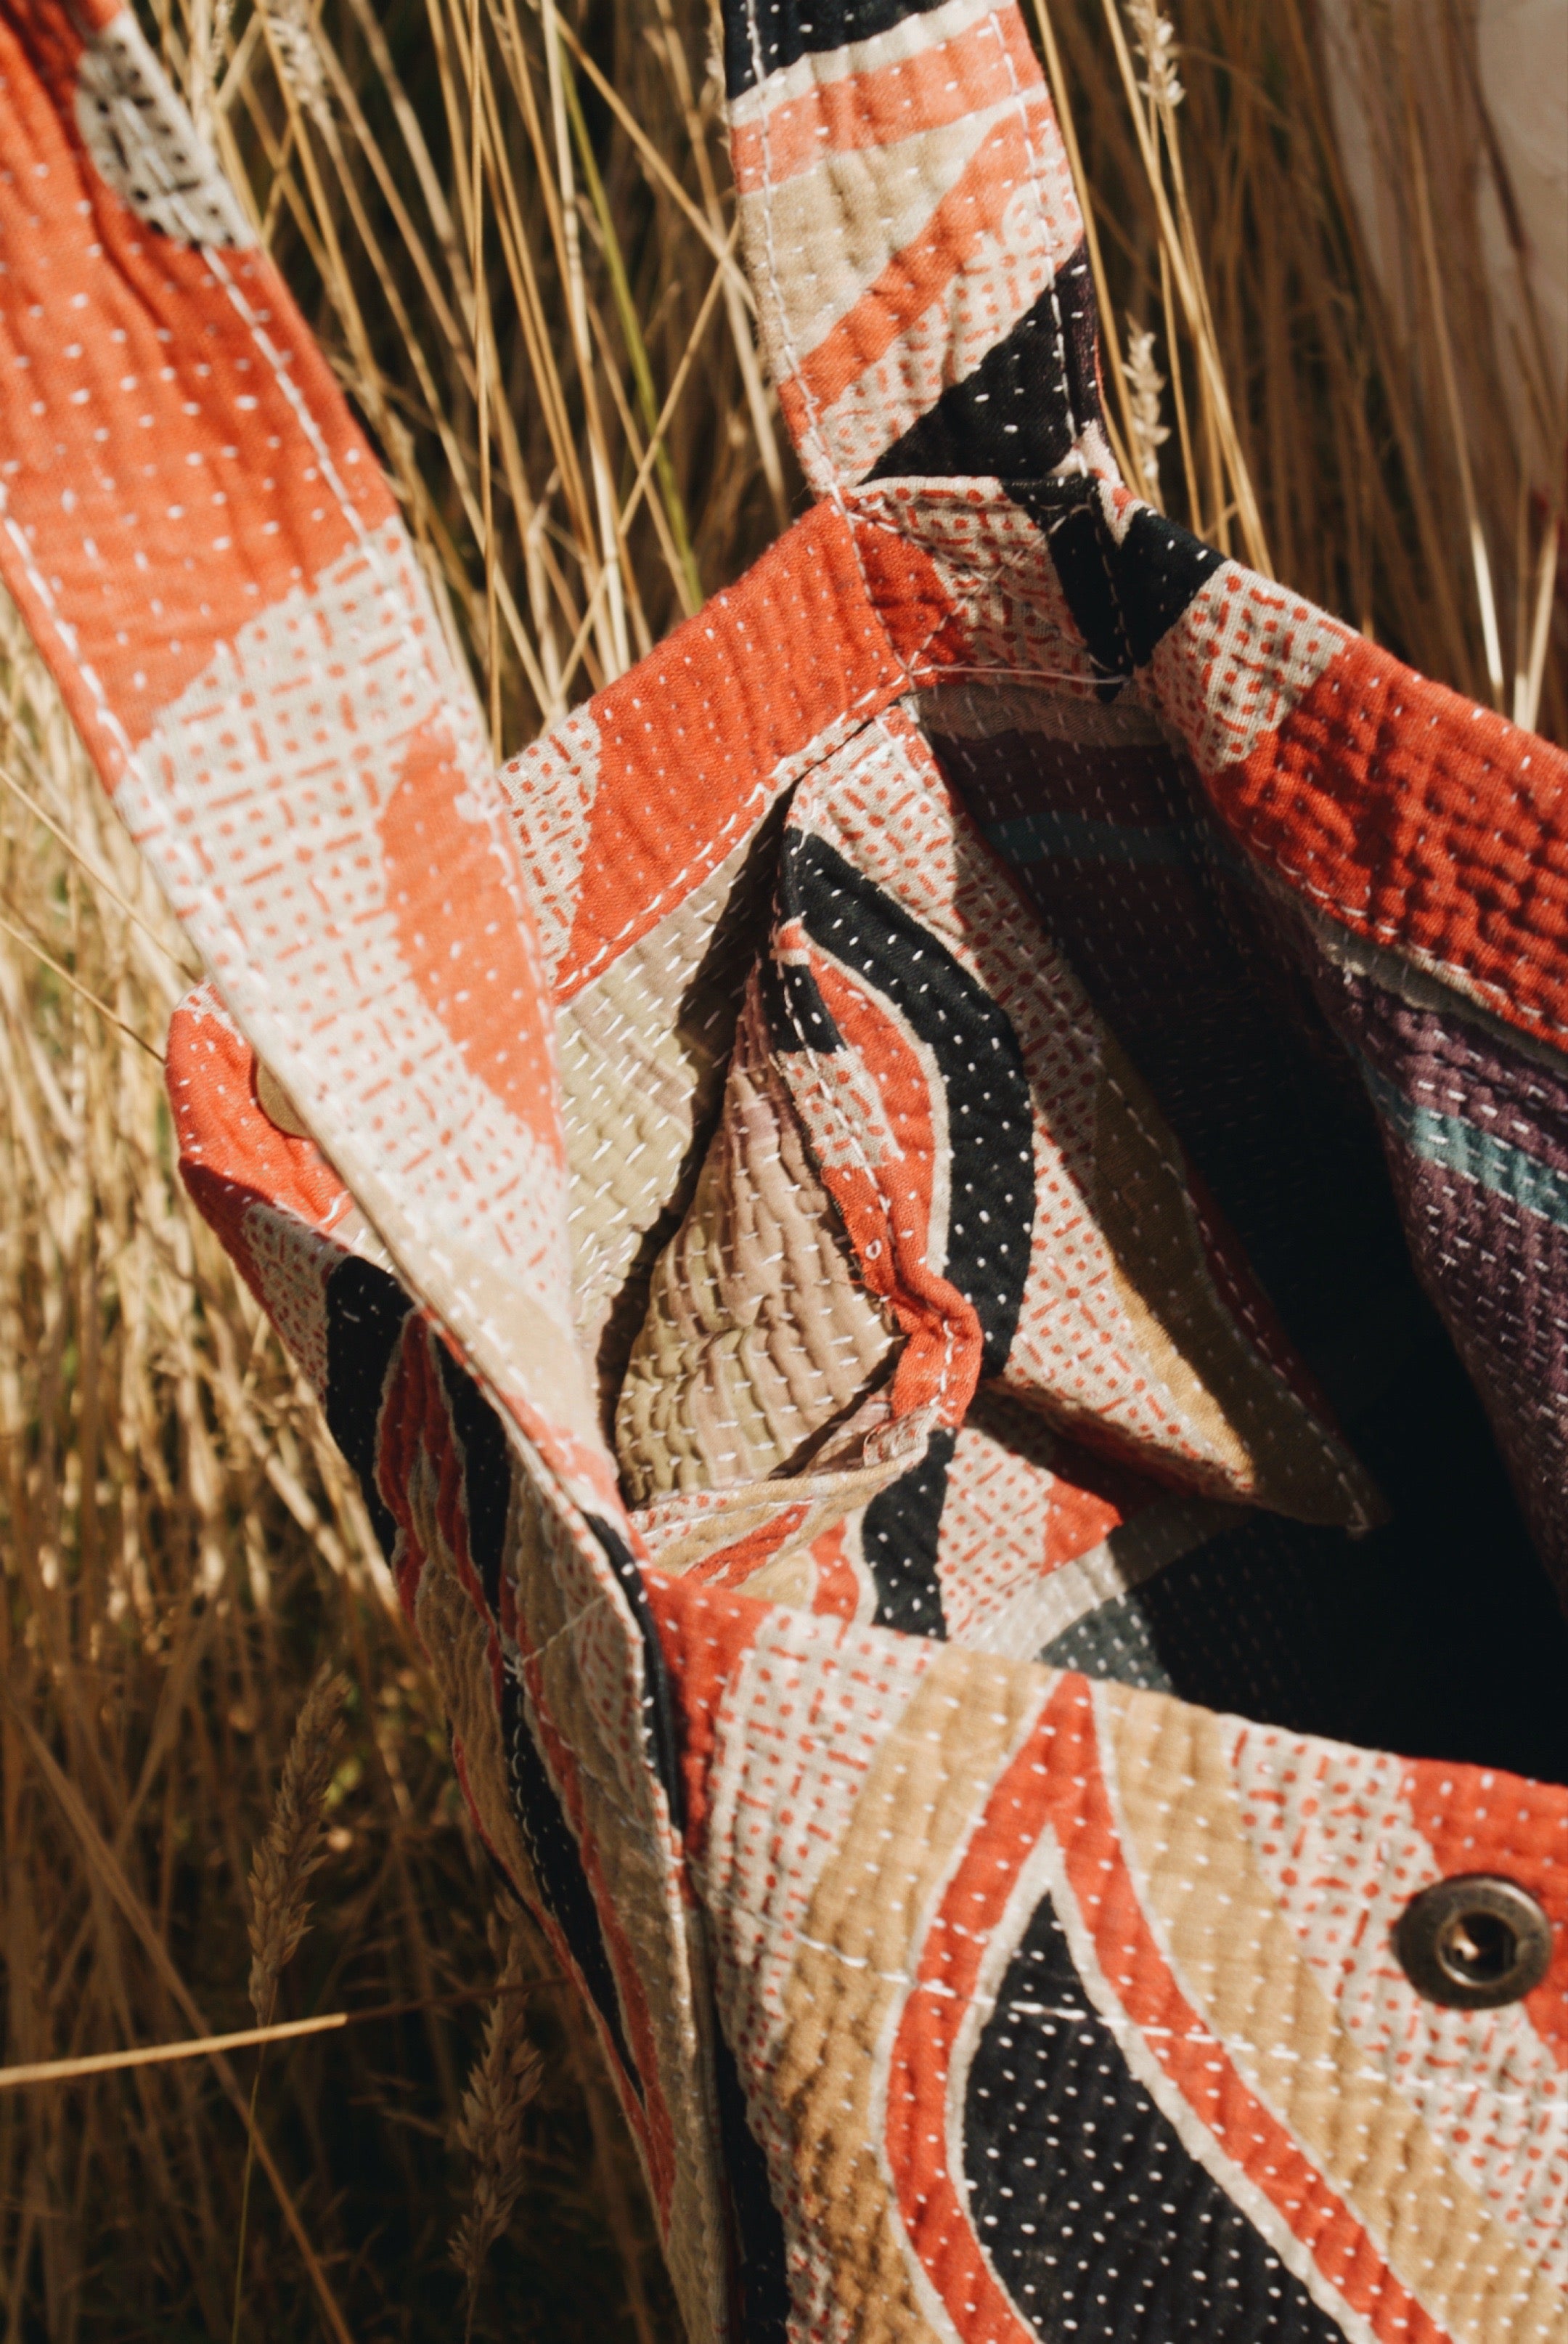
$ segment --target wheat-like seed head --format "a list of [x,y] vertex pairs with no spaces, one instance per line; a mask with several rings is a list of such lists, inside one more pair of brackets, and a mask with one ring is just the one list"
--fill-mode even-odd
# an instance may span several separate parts
[[1171,437],[1170,428],[1161,421],[1161,399],[1167,383],[1156,366],[1153,355],[1155,337],[1152,330],[1142,328],[1130,316],[1125,366],[1131,423],[1140,465],[1151,501],[1161,502],[1159,450]]
[[542,2082],[543,2061],[526,2034],[525,1974],[519,1935],[507,1929],[507,1953],[498,1980],[498,1993],[487,2017],[484,2045],[465,2094],[456,2140],[474,2167],[471,2203],[452,2240],[452,2256],[467,2285],[469,2330],[488,2253],[508,2229],[528,2171],[523,2153],[523,2119]]
[[280,70],[297,106],[326,135],[331,128],[331,102],[325,66],[317,38],[314,14],[308,0],[264,0],[264,12]]
[[250,1880],[252,1908],[249,1934],[253,1955],[248,1991],[259,2025],[271,2023],[279,1977],[306,1933],[310,1907],[306,1886],[323,1858],[321,1841],[324,1802],[332,1779],[342,1731],[341,1707],[347,1685],[339,1674],[322,1672],[312,1684],[300,1711],[285,1763],[272,1816],[253,1860]]
[[1176,67],[1176,35],[1171,22],[1161,15],[1154,0],[1127,0],[1127,10],[1147,72],[1147,78],[1140,86],[1144,94],[1162,107],[1175,108],[1185,96]]

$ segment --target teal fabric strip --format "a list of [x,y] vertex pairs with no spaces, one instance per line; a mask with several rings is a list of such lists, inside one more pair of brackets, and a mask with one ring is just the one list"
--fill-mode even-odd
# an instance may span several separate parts
[[1568,1228],[1568,1175],[1460,1118],[1416,1105],[1362,1058],[1360,1068],[1375,1106],[1412,1152],[1423,1161],[1459,1173],[1486,1189],[1546,1218],[1561,1228]]

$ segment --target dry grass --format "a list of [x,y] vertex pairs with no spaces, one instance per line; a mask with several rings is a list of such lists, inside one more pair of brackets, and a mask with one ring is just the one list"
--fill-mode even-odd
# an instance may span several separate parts
[[[0,1943],[7,2065],[82,2056],[249,2026],[250,1872],[272,1824],[319,1803],[326,1830],[310,1933],[295,1950],[302,1848],[272,1839],[277,2016],[343,2009],[392,2014],[270,2052],[245,2268],[246,2337],[423,2338],[448,2332],[462,2300],[446,2250],[468,2194],[452,2144],[495,1971],[484,1930],[491,1878],[460,1811],[439,1717],[353,1491],[313,1404],[175,1182],[156,1040],[182,978],[178,945],[72,741],[35,660],[11,629],[1,641],[0,919],[0,1520],[5,1600],[0,1610]],[[0,2328],[8,2339],[228,2335],[254,2052],[0,2093]],[[578,2076],[583,2047],[548,1984],[529,2001],[547,2078],[524,2126],[529,2192],[494,2275],[538,2307],[543,2335],[610,2337],[629,2288],[662,2303],[625,2152]],[[347,1679],[344,1737],[326,1783],[280,1797],[292,1728],[324,1653]],[[618,2238],[606,2216],[605,2159],[624,2212]]]
[[[239,2292],[245,2337],[447,2338],[462,2319],[551,2339],[675,2336],[635,2176],[588,2035],[530,1938],[487,1945],[488,1875],[451,1783],[439,1717],[357,1498],[310,1399],[177,1189],[156,1053],[185,953],[103,803],[30,649],[0,621],[0,1790],[5,2062],[75,2058],[248,2025],[249,1874],[269,1831],[294,1723],[323,1663],[343,1673],[343,1738],[304,1804],[322,1824],[309,1935],[269,1955],[279,2019],[344,2009],[378,2016],[269,2051]],[[163,0],[153,26],[380,447],[502,748],[509,750],[629,662],[751,559],[804,500],[759,373],[733,229],[708,19],[693,0]],[[1348,0],[1339,11],[1375,55],[1376,137],[1406,273],[1397,299],[1373,273],[1336,157],[1311,0],[1183,0],[1169,43],[1150,8],[1058,0],[1038,16],[1095,200],[1096,264],[1131,363],[1110,382],[1118,439],[1171,509],[1452,681],[1568,732],[1563,638],[1537,625],[1563,416],[1545,381],[1503,399],[1479,248],[1452,197],[1483,139],[1454,31],[1436,96],[1400,64],[1416,4],[1448,21],[1449,0]],[[255,2052],[0,2092],[0,2314],[5,2341],[228,2334]]]
[[[1092,200],[1107,315],[1154,338],[1147,356],[1169,381],[1161,464],[1169,509],[1213,542],[1287,581],[1432,675],[1561,741],[1568,738],[1568,576],[1562,530],[1568,386],[1553,369],[1518,268],[1519,218],[1503,143],[1484,106],[1468,0],[1174,0],[1163,14],[1175,36],[1162,45],[1150,0],[1029,0],[1038,23],[1053,25],[1058,73]],[[1116,383],[1113,413],[1135,462],[1141,425]],[[1362,150],[1372,210],[1358,201],[1342,134]],[[1343,112],[1346,74],[1359,95],[1360,116]]]
[[528,2185],[526,2117],[544,2076],[541,2057],[527,2031],[528,1963],[523,1940],[508,1927],[505,1955],[498,1972],[497,1993],[487,2021],[484,2046],[465,2095],[457,2140],[472,2168],[471,2198],[452,2241],[453,2258],[465,2284],[467,2325],[471,2332],[491,2252],[510,2228],[519,2197]]
[[251,1865],[249,1935],[252,1955],[248,1991],[259,2027],[272,2024],[282,1972],[296,1954],[309,1924],[309,1881],[325,1858],[325,1807],[334,1782],[342,1738],[342,1704],[347,1687],[341,1676],[323,1672],[308,1690],[290,1740],[272,1814]]

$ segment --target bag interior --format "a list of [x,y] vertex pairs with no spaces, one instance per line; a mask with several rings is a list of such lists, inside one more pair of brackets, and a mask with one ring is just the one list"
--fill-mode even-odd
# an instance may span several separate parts
[[[981,679],[912,694],[903,704],[1040,951],[1062,960],[1147,1090],[1325,1404],[1328,1420],[1381,1495],[1382,1518],[1370,1526],[1295,1519],[1271,1503],[1206,1502],[1200,1531],[1023,1657],[1174,1694],[1202,1706],[1365,1745],[1563,1778],[1568,1772],[1568,1629],[1535,1551],[1483,1403],[1413,1264],[1365,1063],[1339,1011],[1344,984],[1298,912],[1268,890],[1209,812],[1189,763],[1132,689],[1111,701]],[[693,1043],[690,1140],[591,1329],[628,1503],[645,1523],[651,1500],[700,1506],[725,1500],[726,1460],[747,1449],[734,1480],[818,1490],[839,1434],[883,1407],[907,1335],[877,1303],[807,1131],[777,1083],[787,964],[786,803],[774,808],[711,901],[703,942],[683,983],[678,1027]],[[736,1329],[829,1296],[838,1349],[803,1402],[795,1389],[761,1409],[772,1430],[748,1433],[730,1400]],[[783,1181],[810,1260],[769,1283],[769,1222],[724,1132],[734,1115],[767,1123],[769,1174]],[[1001,1451],[1030,1452],[1032,1426],[1064,1431],[1051,1395],[1017,1397],[990,1359],[968,1411]],[[875,1498],[883,1542],[931,1536],[928,1458]],[[1116,1497],[1121,1460],[1073,1424],[1070,1470],[1057,1466],[1081,1495]],[[942,1174],[954,1196],[1001,1140],[983,1127],[945,1133]],[[876,1617],[923,1634],[964,1634],[915,1605],[879,1602]],[[696,1382],[668,1383],[668,1357],[697,1360]],[[1437,1247],[1424,1265],[1450,1317]],[[1449,996],[1445,1012],[1486,1026],[1484,1015]],[[1011,1535],[1047,1540],[1043,1521],[1010,1523]],[[790,1598],[777,1566],[756,1591]],[[584,1190],[600,1177],[573,1147]]]

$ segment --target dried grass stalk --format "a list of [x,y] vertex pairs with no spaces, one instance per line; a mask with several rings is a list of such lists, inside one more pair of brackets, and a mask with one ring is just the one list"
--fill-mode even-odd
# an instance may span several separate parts
[[1148,76],[1138,86],[1155,106],[1172,108],[1180,104],[1185,94],[1178,76],[1174,25],[1161,14],[1153,0],[1127,0],[1127,13]]
[[471,2334],[479,2289],[490,2253],[508,2230],[529,2171],[525,2157],[524,2119],[543,2079],[543,2060],[527,2035],[526,1967],[520,1934],[508,1926],[506,1955],[498,1975],[497,1995],[487,2016],[483,2046],[465,2093],[456,2141],[473,2167],[471,2203],[452,2240],[452,2257],[466,2285],[468,2330]]
[[331,133],[331,106],[324,62],[317,42],[314,14],[307,0],[262,0],[266,28],[274,46],[279,66],[297,106],[325,136]]
[[1124,363],[1133,434],[1136,444],[1138,461],[1150,501],[1161,510],[1159,450],[1171,439],[1170,429],[1161,420],[1161,395],[1167,383],[1154,361],[1155,334],[1129,318],[1126,358]]
[[1165,379],[1173,443],[1161,468],[1161,503],[1201,536],[1282,579],[1435,678],[1561,740],[1568,735],[1568,569],[1561,561],[1568,379],[1540,298],[1536,252],[1512,175],[1536,167],[1493,115],[1482,14],[1467,0],[1033,0],[1081,187],[1089,197],[1090,255],[1104,315],[1131,315],[1157,339],[1105,354],[1130,477],[1151,488],[1132,368],[1156,365]]
[[280,1975],[306,1935],[310,1909],[307,1884],[323,1859],[324,1805],[337,1763],[343,1735],[342,1706],[347,1688],[341,1674],[322,1672],[313,1683],[299,1713],[285,1763],[272,1817],[253,1860],[250,1877],[252,1909],[249,1934],[253,1957],[249,1978],[249,1995],[260,2026],[272,2021]]

